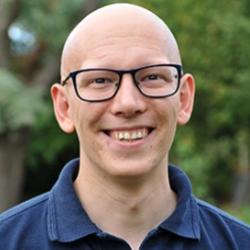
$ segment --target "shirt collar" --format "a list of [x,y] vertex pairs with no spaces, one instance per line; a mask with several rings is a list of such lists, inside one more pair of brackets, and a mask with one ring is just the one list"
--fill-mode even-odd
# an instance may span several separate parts
[[[78,171],[79,159],[75,159],[66,164],[61,173],[58,180],[50,192],[48,204],[48,232],[50,240],[62,242],[71,242],[92,234],[100,232],[96,225],[92,222],[83,208],[75,192],[73,185],[73,181]],[[194,239],[200,239],[200,230],[198,220],[199,217],[197,204],[191,193],[192,191],[191,184],[187,176],[178,168],[171,165],[169,168],[169,175],[171,188],[178,194],[178,203],[176,208],[172,215],[163,222],[160,226],[162,229],[173,233],[179,236]]]
[[88,216],[82,207],[81,203],[77,197],[72,184],[75,176],[77,175],[79,163],[78,158],[69,162],[63,169],[60,175],[58,180],[52,189],[50,193],[48,205],[48,230],[49,236],[52,241],[67,242],[71,242],[91,234],[97,233],[99,231],[97,227],[93,224]]
[[169,169],[169,176],[171,188],[177,193],[178,199],[178,203],[176,208],[172,215],[165,220],[160,226],[162,228],[175,234],[186,238],[195,239],[200,239],[199,215],[198,208],[196,201],[192,196],[192,189],[191,184],[188,178],[185,173],[178,168],[170,164]]

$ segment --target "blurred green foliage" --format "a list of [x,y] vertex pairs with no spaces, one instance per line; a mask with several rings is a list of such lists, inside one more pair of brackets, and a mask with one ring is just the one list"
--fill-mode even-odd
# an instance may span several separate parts
[[35,125],[37,121],[37,114],[46,114],[48,111],[47,107],[44,103],[41,93],[38,88],[30,88],[24,84],[23,84],[21,80],[17,78],[14,74],[5,69],[0,69],[0,81],[1,85],[0,98],[0,135],[10,131],[14,131],[18,129],[24,127],[29,127]]
[[236,209],[231,208],[231,206],[227,207],[226,206],[222,208],[227,211],[234,216],[242,220],[246,223],[250,224],[250,206],[244,206],[240,208]]
[[51,1],[47,0],[38,0],[34,1],[22,1],[22,13],[17,21],[22,23],[23,25],[36,34],[40,41],[47,45],[49,49],[48,52],[53,53],[57,50],[62,48],[65,38],[69,32],[72,28],[77,22],[82,13],[80,13],[83,8],[86,1],[80,0],[55,0]]

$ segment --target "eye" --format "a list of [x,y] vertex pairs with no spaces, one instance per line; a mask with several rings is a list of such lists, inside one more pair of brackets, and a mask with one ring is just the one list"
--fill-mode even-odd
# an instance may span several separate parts
[[155,84],[156,82],[163,83],[163,82],[168,83],[173,81],[173,80],[177,77],[170,72],[168,71],[162,71],[164,72],[160,72],[148,74],[144,76],[141,80],[141,81],[146,82],[151,82]]
[[89,79],[88,83],[85,86],[89,88],[97,89],[101,89],[110,88],[112,85],[113,87],[114,80],[113,80],[110,78],[105,76],[105,77],[103,76],[99,76],[101,77],[94,77],[90,79]]
[[109,83],[113,81],[112,80],[107,78],[96,78],[92,80],[92,83],[101,84]]
[[164,79],[164,76],[160,74],[156,73],[152,73],[154,74],[148,74],[142,77],[140,81],[143,82],[149,82],[156,81],[160,81]]
[[147,76],[143,79],[146,80],[156,80],[160,78],[160,76],[156,74],[152,74]]

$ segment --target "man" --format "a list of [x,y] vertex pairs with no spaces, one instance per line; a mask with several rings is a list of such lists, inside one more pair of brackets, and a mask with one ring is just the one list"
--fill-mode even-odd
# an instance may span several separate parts
[[212,206],[193,197],[191,193],[191,187],[187,176],[179,169],[168,164],[168,156],[177,126],[187,123],[191,115],[194,97],[194,80],[192,75],[183,73],[178,47],[172,33],[159,17],[147,10],[138,6],[127,4],[114,4],[102,8],[92,13],[79,23],[67,39],[62,55],[61,70],[62,83],[52,85],[51,91],[56,118],[62,130],[67,133],[76,132],[79,138],[80,158],[69,162],[64,168],[57,182],[51,191],[24,203],[2,214],[0,218],[0,238],[1,249],[120,249],[158,249],[249,249],[250,227]]

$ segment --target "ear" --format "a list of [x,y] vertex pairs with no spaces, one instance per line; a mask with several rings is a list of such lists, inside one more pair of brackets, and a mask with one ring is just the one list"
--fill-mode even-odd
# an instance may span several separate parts
[[55,83],[51,88],[51,95],[53,103],[54,108],[54,112],[58,123],[61,128],[64,132],[69,133],[73,132],[75,130],[73,121],[70,115],[69,108],[68,96],[66,94],[66,90],[62,85]]
[[179,125],[183,125],[187,123],[188,122],[190,118],[192,113],[194,100],[195,90],[195,81],[192,75],[190,74],[186,74],[182,77],[180,85],[180,106],[177,120]]

